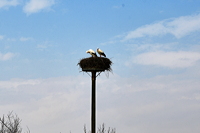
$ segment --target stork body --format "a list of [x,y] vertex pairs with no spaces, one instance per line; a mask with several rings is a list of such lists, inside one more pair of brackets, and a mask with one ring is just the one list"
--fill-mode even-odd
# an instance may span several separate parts
[[86,53],[88,53],[92,55],[92,57],[97,57],[97,56],[96,52],[91,49],[87,50]]
[[101,50],[102,49],[97,48],[97,51],[101,58],[101,56],[102,56],[106,57],[105,53]]

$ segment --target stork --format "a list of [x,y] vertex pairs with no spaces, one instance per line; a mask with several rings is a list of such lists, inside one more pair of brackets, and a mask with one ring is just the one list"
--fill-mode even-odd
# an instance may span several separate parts
[[97,57],[97,56],[96,52],[91,49],[87,50],[86,53],[88,53],[92,55],[92,57]]
[[102,56],[106,57],[105,53],[101,50],[102,49],[97,48],[97,51],[101,58],[101,56]]

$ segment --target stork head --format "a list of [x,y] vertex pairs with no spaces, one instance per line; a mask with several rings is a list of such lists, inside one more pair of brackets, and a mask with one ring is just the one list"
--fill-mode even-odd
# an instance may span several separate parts
[[85,52],[87,53],[96,53],[91,49],[90,49]]

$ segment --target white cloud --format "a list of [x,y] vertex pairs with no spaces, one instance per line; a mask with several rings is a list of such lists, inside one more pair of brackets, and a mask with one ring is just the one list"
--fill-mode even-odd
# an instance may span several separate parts
[[0,35],[0,40],[3,40],[4,38],[4,36]]
[[42,51],[47,49],[53,46],[50,42],[46,41],[42,43],[37,45],[37,49],[41,50]]
[[[2,99],[6,104],[0,104],[0,114],[4,114],[12,110],[19,115],[19,117],[23,120],[22,124],[26,125],[30,128],[31,132],[36,132],[40,133],[45,132],[62,132],[71,130],[79,132],[82,131],[83,124],[87,123],[87,119],[90,116],[86,114],[89,112],[89,92],[90,88],[89,81],[85,82],[88,78],[78,77],[57,77],[59,78],[39,79],[31,79],[27,80],[23,79],[13,79],[6,81],[0,81],[0,89],[3,93],[0,94]],[[77,126],[74,127],[75,122]],[[78,125],[81,128],[77,128]],[[62,126],[67,125],[68,126]]]
[[13,6],[17,6],[19,4],[19,0],[0,0],[0,8],[4,7]]
[[143,37],[148,36],[158,36],[167,34],[171,34],[175,36],[177,38],[181,38],[193,32],[198,31],[200,30],[200,14],[196,14],[198,15],[184,16],[177,18],[169,19],[161,21],[151,24],[140,27],[135,30],[130,32],[125,36],[123,40],[125,41],[131,39]]
[[21,41],[23,42],[26,41],[32,40],[32,38],[28,37],[21,37],[20,40]]
[[167,52],[159,51],[157,52],[152,52],[144,53],[140,54],[133,58],[133,62],[138,64],[147,65],[153,65],[166,67],[173,68],[184,68],[192,66],[199,60],[200,60],[200,53],[196,52],[188,52],[184,51],[174,52]]
[[200,93],[196,93],[191,96],[183,96],[179,99],[182,100],[200,100]]
[[[116,128],[117,132],[130,132],[134,131],[146,133],[159,133],[162,131],[176,133],[177,129],[180,131],[189,130],[198,131],[199,115],[198,110],[200,109],[197,101],[181,98],[184,96],[186,97],[193,96],[197,99],[199,99],[198,89],[200,84],[199,79],[185,80],[181,80],[182,76],[178,77],[174,75],[158,77],[147,79],[128,78],[120,77],[115,74],[115,76],[111,75],[108,79],[103,76],[98,77],[97,84],[97,127],[100,124],[105,123],[107,128],[109,126]],[[90,79],[87,74],[79,77],[60,77],[45,79],[13,79],[6,81],[0,81],[0,101],[0,114],[5,114],[12,110],[15,113],[21,118],[25,130],[27,125],[32,132],[42,133],[47,132],[64,132],[68,131],[75,132],[83,132],[83,124],[90,128],[90,104],[91,84]],[[194,126],[188,125],[188,121],[191,121]],[[181,129],[184,124],[185,129]],[[146,127],[150,130],[145,131]]]
[[15,55],[14,53],[9,53],[11,52],[4,54],[0,53],[0,61],[4,61],[12,59]]
[[16,38],[6,38],[7,41],[15,42],[16,40]]
[[48,9],[46,10],[50,9],[51,6],[55,4],[55,0],[31,0],[27,3],[26,4],[23,9],[25,13],[30,14],[40,12],[41,10],[45,10]]
[[13,88],[15,91],[15,89],[21,87],[19,86],[32,85],[36,85],[40,83],[41,82],[43,81],[39,80],[27,80],[17,79],[13,79],[9,81],[0,81],[0,88],[8,89],[9,88]]
[[143,37],[148,35],[151,36],[155,36],[163,34],[166,34],[167,33],[167,29],[164,27],[163,22],[159,22],[154,24],[148,25],[146,25],[135,30],[130,32],[130,34],[129,32],[127,36],[126,34],[125,40],[131,39],[134,38],[138,38]]

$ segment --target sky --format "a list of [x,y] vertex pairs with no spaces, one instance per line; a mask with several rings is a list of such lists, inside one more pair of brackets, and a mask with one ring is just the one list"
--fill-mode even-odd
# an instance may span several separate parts
[[96,84],[97,94],[97,128],[104,122],[106,127],[116,128],[117,133],[199,133],[200,129],[200,33],[200,0],[170,0],[166,1],[154,0],[83,0],[0,0],[0,117],[7,114],[11,111],[21,119],[21,125],[26,132],[27,126],[32,133],[78,133],[83,132],[84,124],[89,131],[90,129],[91,79],[87,73],[82,72],[77,64],[83,58],[91,57],[85,50],[92,49],[96,51],[97,47],[103,50],[109,59],[113,62],[112,67],[112,73],[105,72],[100,74],[97,78]]

